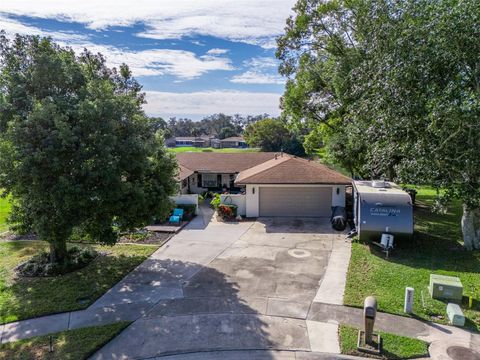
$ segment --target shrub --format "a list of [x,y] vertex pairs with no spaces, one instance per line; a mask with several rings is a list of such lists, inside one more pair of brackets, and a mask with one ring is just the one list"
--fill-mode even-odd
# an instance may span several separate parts
[[217,210],[219,214],[223,219],[227,220],[231,220],[236,218],[237,214],[237,207],[236,205],[232,205],[220,204]]
[[221,204],[221,199],[220,194],[216,193],[214,195],[213,193],[212,199],[210,203],[210,204],[214,209],[218,210],[218,208]]
[[73,246],[68,249],[66,259],[61,263],[50,263],[50,255],[47,251],[43,251],[21,264],[16,269],[17,273],[22,276],[30,277],[53,276],[65,274],[77,270],[86,266],[99,255],[94,248]]

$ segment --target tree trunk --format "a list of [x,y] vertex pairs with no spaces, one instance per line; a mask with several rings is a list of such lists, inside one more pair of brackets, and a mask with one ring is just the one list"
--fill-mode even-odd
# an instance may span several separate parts
[[60,263],[64,261],[67,255],[67,248],[66,241],[53,241],[55,242],[50,242],[50,262],[53,263]]
[[461,222],[464,242],[464,247],[468,250],[480,250],[480,208],[473,209],[464,204],[463,209],[463,214]]

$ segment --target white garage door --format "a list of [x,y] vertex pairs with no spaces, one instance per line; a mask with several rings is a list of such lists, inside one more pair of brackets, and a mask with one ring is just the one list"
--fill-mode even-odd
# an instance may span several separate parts
[[332,187],[259,187],[259,216],[278,216],[301,217],[328,217],[331,215],[332,191]]

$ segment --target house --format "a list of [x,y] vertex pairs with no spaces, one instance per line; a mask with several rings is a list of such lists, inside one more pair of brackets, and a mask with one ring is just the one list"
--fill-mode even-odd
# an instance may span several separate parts
[[206,135],[203,135],[199,137],[173,137],[166,140],[165,141],[165,145],[169,147],[210,147],[211,145],[210,140],[211,142],[211,137]]
[[271,216],[316,217],[330,217],[332,206],[345,206],[345,190],[347,186],[351,186],[351,179],[317,162],[303,159],[283,153],[257,152],[259,153],[185,153],[177,154],[180,170],[179,180],[182,184],[182,193],[201,193],[208,190],[232,192],[225,197],[230,203],[238,204],[240,214],[248,217]]
[[220,140],[221,146],[223,148],[245,148],[247,147],[247,143],[245,141],[243,137],[229,137],[224,139]]

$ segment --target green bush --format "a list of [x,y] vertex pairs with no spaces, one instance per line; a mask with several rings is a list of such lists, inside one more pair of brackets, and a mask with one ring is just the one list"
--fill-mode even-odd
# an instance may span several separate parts
[[212,196],[212,201],[211,199],[210,205],[216,210],[217,210],[221,203],[221,199],[220,194],[216,193],[215,192]]

